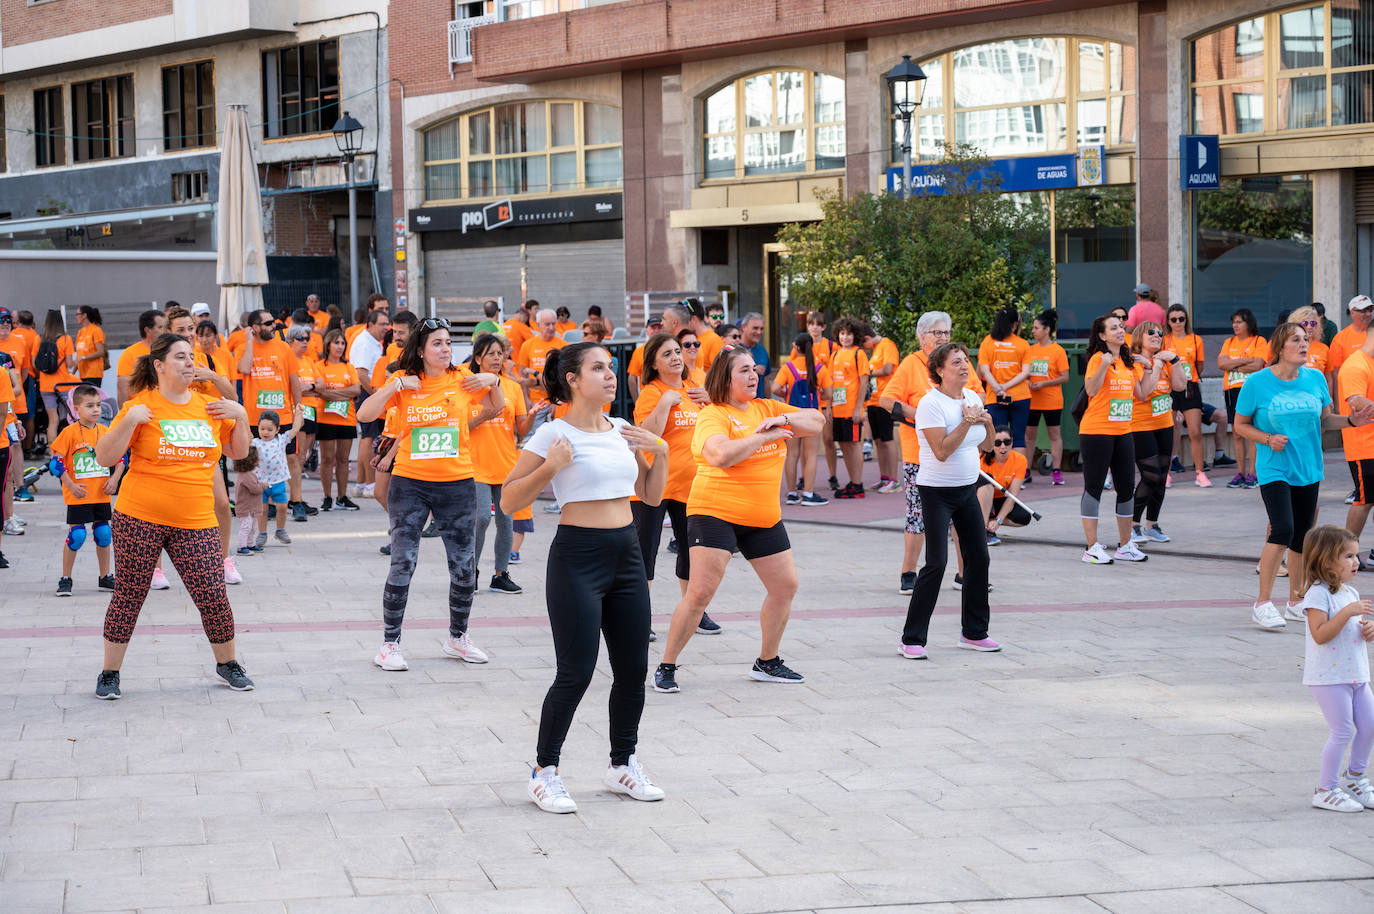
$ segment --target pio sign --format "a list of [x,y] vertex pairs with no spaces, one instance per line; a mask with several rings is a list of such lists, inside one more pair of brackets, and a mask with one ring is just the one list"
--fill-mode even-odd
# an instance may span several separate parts
[[1180,184],[1182,190],[1220,189],[1220,168],[1219,140],[1217,135],[1185,135],[1180,137]]

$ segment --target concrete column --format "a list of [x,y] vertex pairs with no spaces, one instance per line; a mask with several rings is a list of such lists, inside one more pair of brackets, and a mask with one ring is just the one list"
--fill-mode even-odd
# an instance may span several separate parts
[[627,291],[683,289],[686,281],[686,248],[683,231],[668,228],[668,211],[684,208],[687,194],[695,175],[684,175],[684,163],[693,162],[697,144],[684,123],[681,75],[678,66],[622,73],[622,121],[623,127],[625,278]]
[[1343,314],[1346,302],[1356,293],[1356,229],[1354,209],[1354,173],[1351,169],[1313,172],[1313,286],[1314,300],[1324,302],[1329,315]]
[[[1170,278],[1170,200],[1180,195],[1176,180],[1170,184],[1170,167],[1173,156],[1170,150],[1170,73],[1167,28],[1167,0],[1145,0],[1138,4],[1137,81],[1136,101],[1138,110],[1136,207],[1137,215],[1137,264],[1139,280],[1159,289]],[[1167,289],[1170,300],[1178,300],[1177,292],[1172,286]]]
[[[870,148],[871,125],[870,118],[881,119],[883,109],[881,105],[874,107],[871,91],[854,91],[858,87],[872,88],[868,70],[868,43],[866,38],[846,41],[845,54],[845,83],[847,87],[845,108],[846,156],[845,191],[848,196],[880,188],[871,187],[871,176],[876,167],[882,173],[881,159],[874,163],[874,156],[855,155],[857,151]],[[885,141],[876,148],[886,150]],[[885,84],[880,86],[885,94]]]

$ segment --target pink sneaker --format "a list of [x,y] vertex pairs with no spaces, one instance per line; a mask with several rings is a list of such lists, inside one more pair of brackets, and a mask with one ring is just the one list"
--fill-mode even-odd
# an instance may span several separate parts
[[1052,474],[1052,486],[1062,486],[1065,485],[1061,470],[1054,470]]
[[1002,647],[999,643],[987,638],[976,640],[971,640],[961,636],[958,647],[965,649],[983,652],[996,652],[1001,651]]
[[1210,480],[1203,471],[1199,470],[1195,476],[1195,486],[1203,488],[1207,488],[1213,486]]
[[170,584],[163,571],[159,568],[155,568],[151,579],[150,590],[165,590],[170,589]]
[[929,658],[923,645],[913,645],[899,644],[899,651],[900,655],[907,659],[920,660]]

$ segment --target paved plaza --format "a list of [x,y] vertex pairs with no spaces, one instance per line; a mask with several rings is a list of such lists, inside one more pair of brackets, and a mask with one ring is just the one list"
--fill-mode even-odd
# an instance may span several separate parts
[[[567,817],[540,813],[524,795],[541,700],[554,672],[541,569],[556,519],[540,513],[513,574],[523,596],[478,595],[471,632],[492,662],[471,666],[441,655],[447,585],[439,542],[425,541],[404,635],[409,672],[377,670],[385,520],[377,504],[288,526],[296,541],[240,563],[246,583],[231,589],[242,659],[258,689],[237,694],[220,685],[194,610],[180,585],[150,596],[123,670],[123,701],[94,700],[104,608],[90,547],[79,557],[74,599],[56,599],[62,509],[49,480],[38,503],[22,507],[29,533],[2,543],[13,567],[0,574],[0,905],[5,912],[203,911],[230,914],[341,912],[770,912],[842,910],[936,912],[1357,912],[1374,910],[1374,815],[1319,812],[1308,805],[1327,728],[1301,681],[1301,632],[1263,633],[1249,622],[1254,556],[1264,529],[1258,493],[1174,485],[1162,521],[1174,540],[1141,566],[1084,567],[1076,543],[1077,490],[1031,487],[1045,522],[993,549],[993,634],[1007,649],[993,656],[956,650],[958,597],[950,568],[926,663],[902,660],[895,649],[906,600],[895,592],[902,537],[891,528],[900,495],[817,509],[789,527],[803,582],[781,655],[808,678],[798,687],[752,682],[745,674],[757,650],[758,582],[736,558],[711,613],[726,630],[688,646],[676,696],[649,692],[638,752],[668,799],[647,805],[605,791],[607,671],[604,660],[567,743],[561,770],[580,811]],[[1343,519],[1344,469],[1333,464],[1323,497],[1323,520]],[[677,592],[665,552],[654,596],[661,632]]]

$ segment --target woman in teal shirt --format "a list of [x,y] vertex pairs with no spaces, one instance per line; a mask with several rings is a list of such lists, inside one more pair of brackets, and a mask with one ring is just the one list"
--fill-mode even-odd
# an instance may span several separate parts
[[1295,323],[1280,324],[1271,341],[1268,367],[1250,374],[1241,390],[1236,404],[1235,433],[1257,444],[1257,475],[1269,522],[1269,532],[1260,561],[1260,590],[1252,610],[1252,618],[1260,627],[1274,632],[1285,628],[1285,619],[1306,622],[1301,608],[1300,574],[1290,574],[1287,610],[1281,615],[1271,601],[1271,591],[1284,548],[1289,549],[1289,569],[1300,569],[1303,540],[1315,521],[1319,486],[1323,476],[1322,429],[1366,425],[1374,416],[1374,410],[1345,416],[1332,414],[1329,387],[1321,373],[1306,366],[1309,344],[1305,331]]

